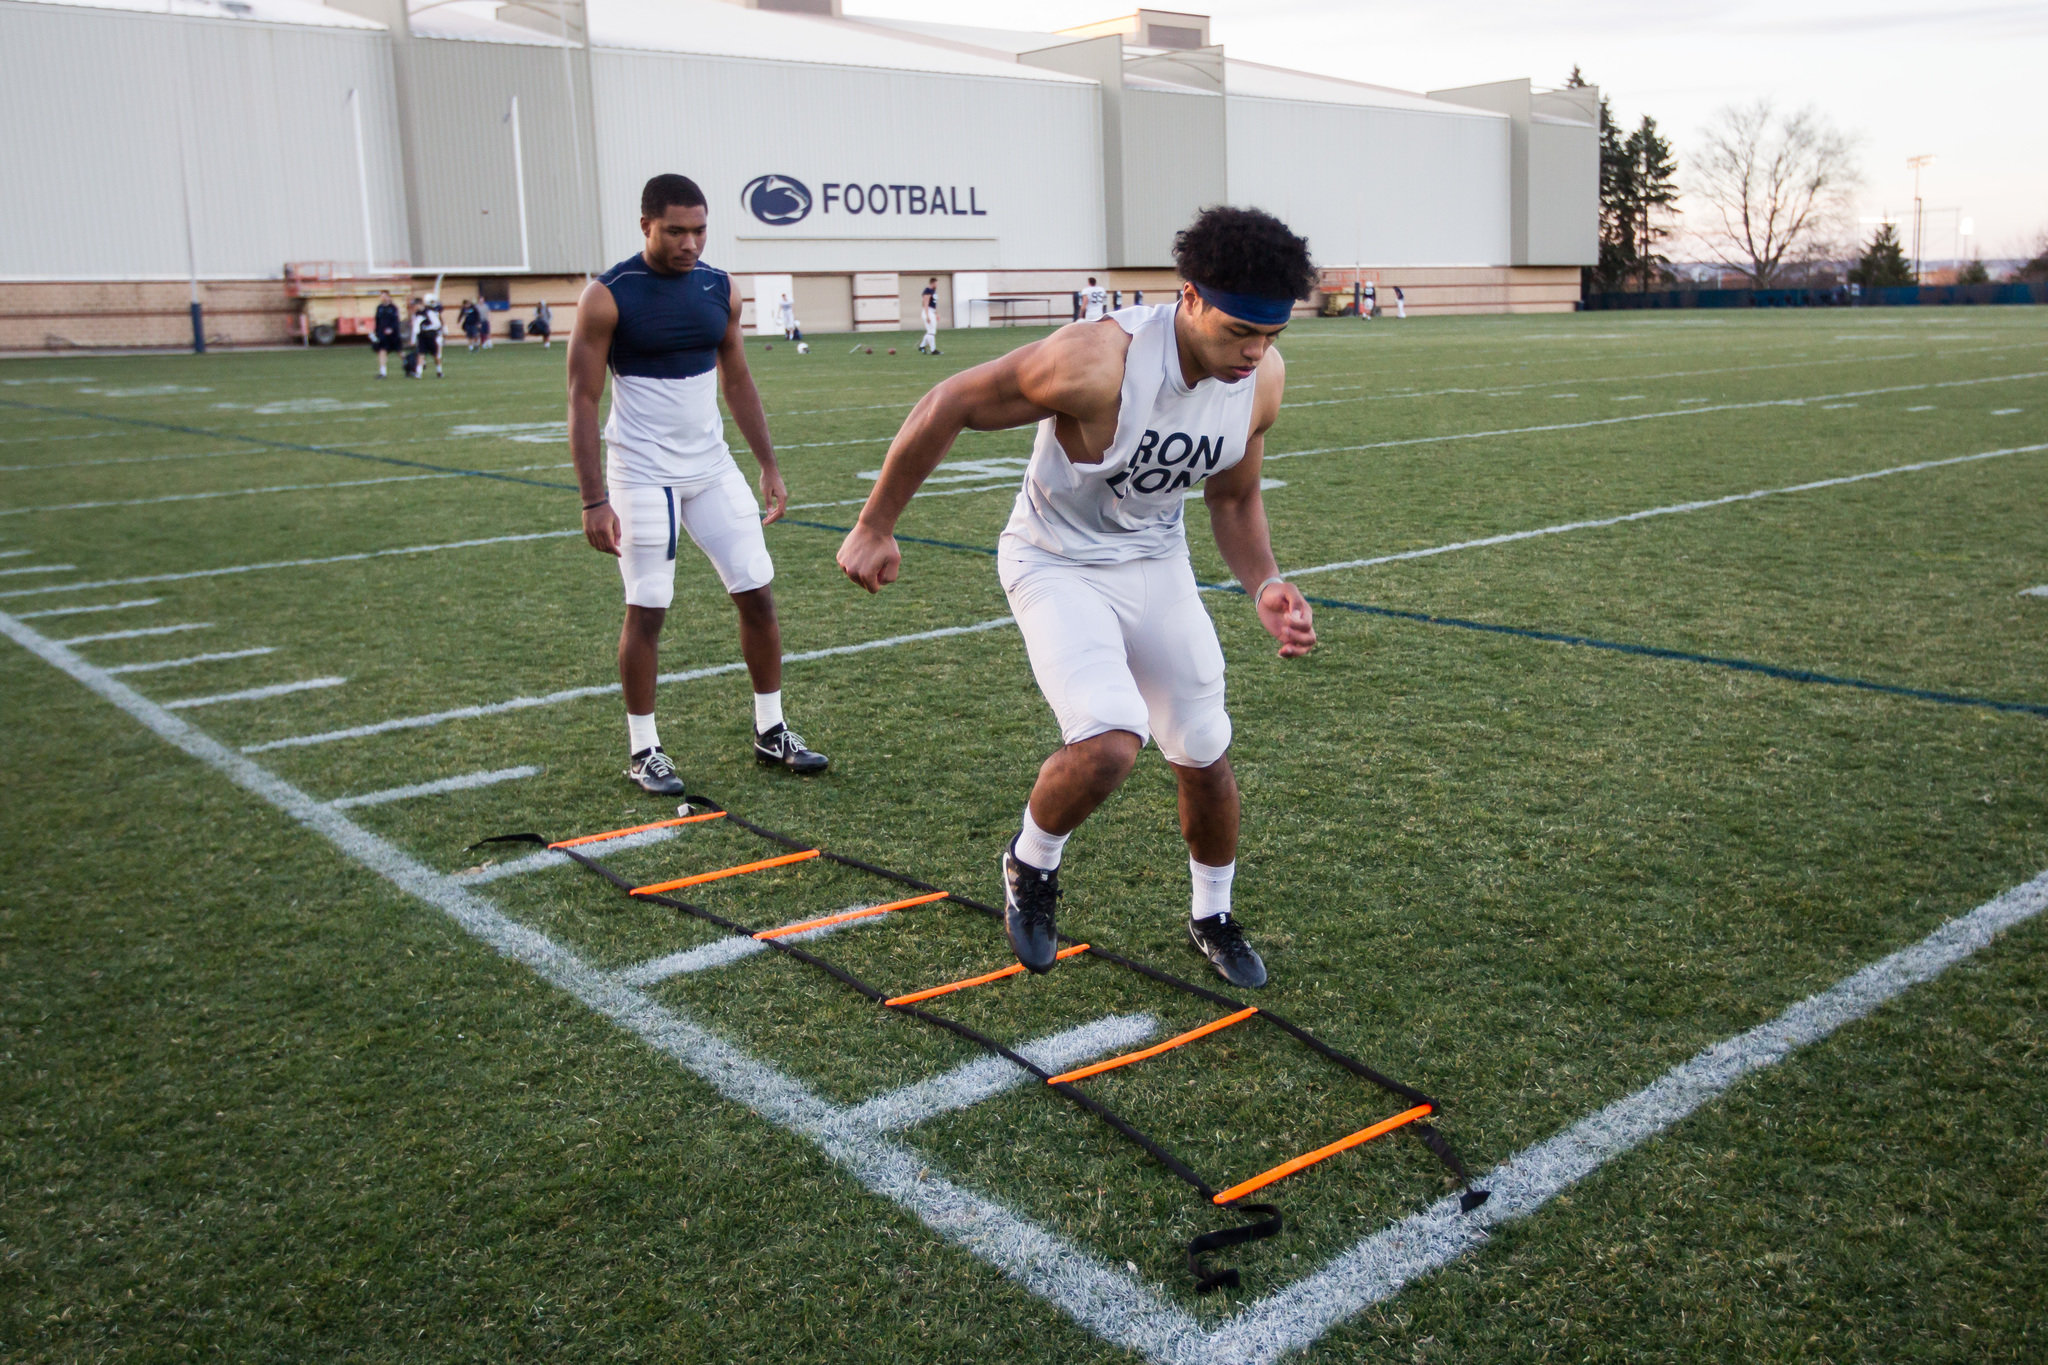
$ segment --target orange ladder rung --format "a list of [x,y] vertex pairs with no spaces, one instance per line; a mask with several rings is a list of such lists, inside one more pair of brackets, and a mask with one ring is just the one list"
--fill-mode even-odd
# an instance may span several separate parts
[[1424,1117],[1434,1111],[1430,1104],[1421,1104],[1403,1112],[1280,1165],[1229,1188],[1214,1196],[1212,1202],[1218,1205],[1224,1205],[1351,1148],[1362,1144]]
[[1240,1011],[1213,1021],[1147,1048],[1118,1056],[1049,1078],[1047,1084],[1067,1083],[1151,1058],[1245,1020],[1258,1012],[1257,1007],[1248,1007]]
[[[889,1006],[912,1004],[964,989],[986,984],[1024,972],[1026,968],[1019,962],[1003,969],[952,983],[888,999],[884,1003]],[[1081,944],[1057,951],[1056,959],[1064,959],[1088,950],[1089,945]]]
[[756,940],[769,940],[804,931],[833,925],[866,917],[883,915],[894,911],[926,904],[947,898],[951,894],[942,891],[935,893],[872,907],[839,913],[758,932],[751,936]]
[[634,895],[655,894],[730,877],[786,865],[819,857],[823,851],[818,849],[811,849],[710,872],[635,888],[629,893]]
[[552,851],[616,838],[657,829],[724,818],[726,811],[716,811],[708,813],[669,819],[641,825],[582,836],[552,843],[546,846]]

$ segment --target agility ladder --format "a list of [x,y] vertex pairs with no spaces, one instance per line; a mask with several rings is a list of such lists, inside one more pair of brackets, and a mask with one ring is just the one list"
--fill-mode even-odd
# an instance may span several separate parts
[[[1030,1073],[1056,1093],[1099,1118],[1216,1206],[1255,1216],[1256,1220],[1200,1234],[1187,1244],[1187,1260],[1198,1294],[1239,1285],[1237,1267],[1207,1268],[1201,1259],[1208,1253],[1277,1235],[1283,1225],[1276,1205],[1240,1203],[1247,1196],[1343,1152],[1404,1127],[1420,1139],[1462,1185],[1461,1208],[1468,1212],[1488,1199],[1488,1190],[1474,1188],[1467,1167],[1428,1118],[1443,1108],[1438,1101],[1363,1064],[1273,1011],[1241,1002],[1100,946],[1065,938],[1057,958],[1095,957],[1227,1010],[1227,1014],[1157,1044],[1054,1075],[987,1034],[921,1007],[930,1000],[1015,977],[1027,970],[1020,963],[948,983],[892,995],[786,939],[802,932],[947,901],[1001,920],[1001,910],[897,871],[810,845],[743,819],[704,796],[686,794],[679,817],[554,841],[533,832],[496,836],[471,844],[532,843],[560,853],[610,882],[631,897],[680,911],[820,969],[879,1006],[952,1033]],[[1217,1189],[1171,1151],[1080,1088],[1079,1082],[1168,1052],[1254,1018],[1260,1018],[1358,1077],[1409,1104],[1400,1112],[1225,1188]],[[867,873],[918,891],[918,895],[884,904],[757,930],[669,894],[689,887],[818,859]],[[650,884],[637,884],[581,849],[629,835],[721,819],[790,851],[784,854]]]

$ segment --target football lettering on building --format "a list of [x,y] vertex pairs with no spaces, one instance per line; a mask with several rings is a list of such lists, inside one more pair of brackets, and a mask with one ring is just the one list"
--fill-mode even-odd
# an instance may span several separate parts
[[1224,443],[1221,437],[1190,437],[1187,433],[1175,432],[1163,438],[1157,431],[1146,430],[1127,467],[1106,481],[1117,497],[1122,498],[1127,490],[1145,494],[1185,490],[1214,471],[1224,454]]
[[960,216],[986,216],[987,210],[979,205],[977,186],[960,187],[956,185],[841,182],[825,182],[822,187],[821,210],[826,216],[838,212],[855,215]]

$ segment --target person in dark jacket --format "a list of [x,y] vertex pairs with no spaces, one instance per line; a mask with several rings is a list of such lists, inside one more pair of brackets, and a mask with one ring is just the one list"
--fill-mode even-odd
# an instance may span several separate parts
[[402,349],[404,344],[400,311],[389,291],[384,291],[375,310],[371,341],[377,364],[377,378],[388,378],[387,369],[389,355]]

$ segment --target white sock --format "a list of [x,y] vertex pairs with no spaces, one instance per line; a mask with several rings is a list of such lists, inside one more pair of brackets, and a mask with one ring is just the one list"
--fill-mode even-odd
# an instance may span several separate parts
[[1022,826],[1015,845],[1015,855],[1026,864],[1047,871],[1059,868],[1064,845],[1072,835],[1053,835],[1040,828],[1033,819],[1027,802],[1022,819]]
[[636,754],[660,745],[654,714],[636,715],[629,712],[627,716],[629,735],[629,753]]
[[1191,918],[1200,919],[1227,913],[1231,910],[1231,888],[1235,873],[1235,861],[1221,867],[1208,866],[1191,858],[1189,863],[1192,883],[1192,899]]
[[765,734],[776,726],[784,723],[782,707],[782,694],[779,689],[771,693],[753,693],[756,734]]

